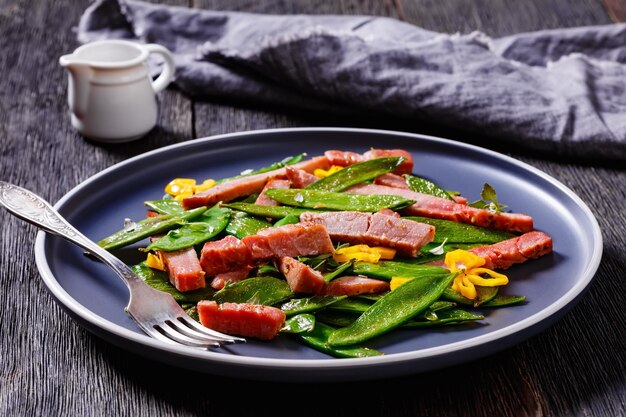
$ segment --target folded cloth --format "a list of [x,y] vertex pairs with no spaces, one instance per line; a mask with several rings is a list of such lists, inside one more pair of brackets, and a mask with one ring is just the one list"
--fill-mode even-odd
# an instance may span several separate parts
[[176,64],[176,85],[184,92],[196,98],[234,98],[265,105],[270,104],[317,111],[375,112],[464,129],[504,143],[511,143],[551,155],[620,160],[626,160],[626,25],[618,24],[540,31],[493,39],[480,32],[463,35],[432,32],[394,19],[370,16],[296,15],[269,15],[224,11],[216,11],[152,4],[131,0],[97,0],[85,11],[79,23],[78,41],[85,42],[106,38],[122,38],[163,45],[172,50]]

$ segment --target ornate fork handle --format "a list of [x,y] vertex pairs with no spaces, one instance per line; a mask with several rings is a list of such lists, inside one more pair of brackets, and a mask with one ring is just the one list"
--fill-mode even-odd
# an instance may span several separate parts
[[129,267],[116,257],[111,254],[86,237],[67,221],[47,202],[37,195],[27,190],[12,184],[0,181],[0,204],[17,217],[37,226],[46,232],[58,235],[83,248],[113,268],[128,285],[138,279]]

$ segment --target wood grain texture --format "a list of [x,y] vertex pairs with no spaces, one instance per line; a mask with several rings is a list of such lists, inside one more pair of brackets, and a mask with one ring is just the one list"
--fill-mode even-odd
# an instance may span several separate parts
[[[22,185],[55,202],[76,185],[105,168],[146,151],[198,137],[254,129],[299,126],[347,126],[389,129],[439,135],[474,143],[509,154],[555,177],[576,192],[595,214],[603,231],[604,257],[592,285],[577,305],[557,323],[525,342],[486,358],[428,373],[379,381],[306,385],[258,382],[214,377],[169,366],[120,349],[78,326],[55,302],[40,279],[34,260],[35,228],[1,211],[0,269],[4,291],[0,292],[0,416],[274,416],[282,412],[302,416],[467,416],[478,417],[509,416],[626,416],[626,332],[625,327],[626,271],[626,167],[591,161],[551,160],[454,130],[372,115],[351,118],[254,107],[239,103],[192,101],[172,87],[159,96],[160,113],[159,126],[144,139],[121,145],[104,145],[86,141],[71,128],[66,106],[66,75],[56,61],[77,46],[73,29],[88,0],[0,0],[0,148],[0,179]],[[401,19],[437,31],[466,33],[478,29],[494,37],[521,31],[609,23],[612,17],[598,0],[512,2],[505,0],[346,0],[336,1],[238,0],[172,1],[167,4],[268,13],[372,14]]]

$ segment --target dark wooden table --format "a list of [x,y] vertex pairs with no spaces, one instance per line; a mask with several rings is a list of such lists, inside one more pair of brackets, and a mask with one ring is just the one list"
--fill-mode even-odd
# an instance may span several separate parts
[[[160,96],[161,115],[158,127],[141,141],[118,145],[104,145],[86,141],[71,128],[67,113],[65,72],[58,64],[58,57],[76,48],[75,25],[88,4],[87,0],[0,0],[0,179],[26,187],[54,202],[87,178],[111,165],[153,149],[209,135],[256,129],[301,126],[346,126],[381,128],[440,135],[485,146],[506,153],[552,175],[576,192],[589,206],[603,229],[604,255],[592,285],[580,302],[557,324],[526,341],[493,356],[438,371],[382,381],[302,385],[257,382],[215,377],[170,367],[130,353],[96,337],[70,319],[53,300],[41,280],[34,261],[35,228],[1,210],[0,270],[2,275],[0,319],[0,415],[15,416],[213,415],[218,416],[265,415],[333,416],[359,415],[404,416],[626,416],[626,171],[623,164],[543,157],[504,148],[458,132],[389,118],[343,119],[327,115],[254,108],[241,104],[191,100],[172,87]],[[626,20],[626,6],[622,0],[530,0],[519,2],[504,0],[371,0],[310,1],[183,0],[169,3],[206,8],[275,13],[373,14],[398,18],[432,30],[467,33],[478,29],[494,37],[522,31],[610,23]]]

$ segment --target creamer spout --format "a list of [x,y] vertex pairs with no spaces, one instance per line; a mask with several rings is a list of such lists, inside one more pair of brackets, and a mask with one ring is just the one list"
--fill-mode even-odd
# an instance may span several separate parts
[[89,65],[83,61],[78,60],[73,54],[60,56],[59,62],[61,66],[66,68],[69,72],[68,87],[68,103],[71,111],[77,118],[82,119],[87,112],[90,90],[90,82],[92,77],[93,71]]

